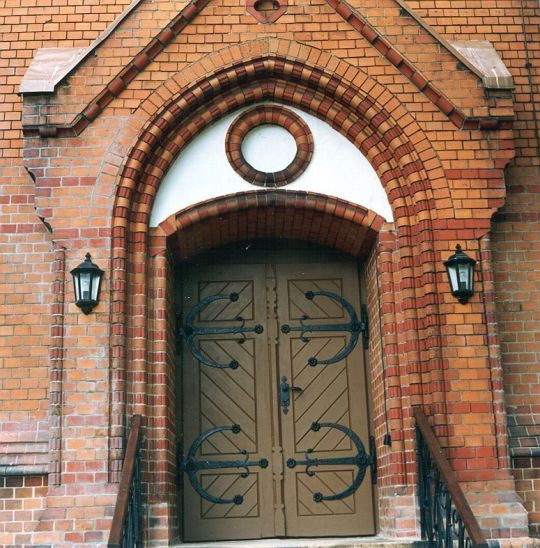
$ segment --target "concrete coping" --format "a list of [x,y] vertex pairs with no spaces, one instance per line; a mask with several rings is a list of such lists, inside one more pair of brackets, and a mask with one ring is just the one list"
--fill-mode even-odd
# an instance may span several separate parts
[[36,52],[22,80],[18,91],[23,94],[28,93],[47,93],[54,92],[57,83],[63,79],[88,53],[88,48],[40,48]]
[[493,46],[489,41],[452,41],[450,43],[458,52],[475,66],[481,74],[484,87],[488,89],[513,89],[514,85],[512,76],[502,60]]
[[448,41],[411,8],[408,5],[404,0],[395,0],[399,6],[460,62],[481,79],[483,84],[486,89],[513,89],[513,80],[510,73],[495,49],[489,41]]
[[512,457],[540,457],[540,447],[536,446],[531,447],[513,447],[509,450]]
[[133,0],[125,10],[102,32],[100,36],[87,47],[83,48],[38,48],[20,84],[19,93],[23,94],[36,93],[53,93],[57,85],[75,68],[104,42],[112,33],[133,11],[143,0]]

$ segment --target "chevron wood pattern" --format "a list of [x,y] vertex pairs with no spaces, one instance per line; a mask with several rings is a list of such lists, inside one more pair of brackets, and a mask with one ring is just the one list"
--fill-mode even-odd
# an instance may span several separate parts
[[333,501],[323,501],[319,503],[314,502],[313,495],[317,492],[328,493],[335,489],[342,490],[346,489],[353,481],[354,475],[351,470],[331,470],[317,472],[315,476],[309,476],[303,472],[296,473],[295,477],[297,485],[298,501],[298,507],[297,511],[299,516],[317,516],[351,514],[356,513],[356,501],[354,497],[348,497],[344,499]]
[[[308,365],[309,358],[314,357],[319,361],[333,357],[347,345],[350,333],[329,330],[316,332],[292,331],[279,341],[279,372],[291,380],[291,384],[303,390],[293,395],[290,414],[281,417],[283,451],[288,457],[301,461],[308,457],[322,459],[354,456],[356,451],[350,439],[339,430],[328,428],[312,431],[311,426],[314,422],[339,424],[353,430],[367,443],[367,409],[363,355],[360,344],[344,359],[332,365]],[[312,467],[313,476],[306,474],[306,465],[298,465],[293,469],[285,470],[284,495],[287,534],[293,536],[305,534],[314,535],[345,534],[358,535],[374,533],[371,486],[365,481],[356,493],[337,500],[316,502],[313,495],[318,492],[330,496],[343,492],[352,484],[357,472],[356,465],[339,464]],[[306,291],[326,291],[344,297],[358,312],[360,308],[358,278],[353,265],[310,265],[283,265],[278,270],[278,323],[298,327],[303,320],[304,325],[332,325],[349,321],[348,314],[341,304],[320,294],[311,300],[306,298]]]
[[200,312],[199,320],[203,322],[235,321],[239,316],[246,320],[252,320],[254,316],[253,291],[253,281],[247,280],[234,281],[203,281],[198,284],[198,302],[209,296],[216,295],[229,295],[232,293],[236,293],[240,296],[236,302],[222,300],[211,303]]
[[[299,452],[312,448],[321,451],[330,451],[351,449],[350,439],[342,433],[337,431],[311,432],[311,423],[316,422],[327,422],[340,423],[350,428],[349,411],[349,387],[347,369],[345,363],[340,363],[327,367],[323,366],[313,367],[307,365],[307,359],[311,356],[319,358],[323,352],[333,355],[343,347],[346,342],[345,336],[339,335],[335,337],[322,337],[310,338],[310,342],[304,342],[299,338],[291,339],[291,362],[293,374],[293,384],[303,388],[303,392],[296,398],[293,410],[295,425],[295,450]],[[301,351],[295,352],[296,348],[301,348]]]
[[201,474],[201,483],[204,488],[217,496],[225,498],[232,498],[236,495],[240,494],[244,497],[244,501],[241,505],[229,504],[214,504],[205,500],[200,497],[200,515],[204,520],[231,518],[239,518],[246,517],[253,518],[259,516],[259,502],[258,481],[257,472],[251,473],[247,478],[243,478],[236,473],[229,473],[225,472],[217,474]]
[[201,455],[220,454],[234,454],[243,449],[252,453],[257,451],[256,413],[255,370],[256,362],[253,339],[248,339],[240,345],[236,339],[204,339],[199,342],[201,350],[215,360],[227,363],[233,359],[242,365],[237,370],[219,369],[202,366],[198,367],[200,392],[200,431],[203,432],[216,426],[238,424],[243,429],[238,435],[230,432],[219,433],[203,444],[201,451]]
[[[266,337],[247,332],[244,337],[238,334],[206,334],[195,337],[198,350],[215,363],[230,363],[233,359],[239,363],[238,369],[213,368],[199,362],[184,344],[182,365],[184,382],[183,395],[184,453],[188,450],[193,441],[204,432],[216,427],[238,425],[242,428],[238,434],[228,431],[215,433],[202,444],[197,456],[200,460],[231,462],[271,457],[271,439],[266,434],[272,429],[269,408],[269,372]],[[267,518],[273,514],[272,485],[272,470],[250,467],[246,476],[246,468],[225,468],[200,472],[197,476],[200,486],[210,494],[221,499],[232,499],[237,495],[244,497],[241,504],[223,504],[210,501],[199,495],[188,482],[184,482],[184,527],[186,540],[235,539],[274,535],[274,521]],[[238,300],[216,300],[201,310],[195,324],[207,327],[224,327],[237,326],[239,318],[251,323],[266,323],[266,303],[263,295],[256,298],[256,289],[265,288],[264,267],[229,267],[224,270],[212,267],[198,270],[194,276],[186,279],[183,286],[184,316],[201,300],[214,295],[238,294]]]
[[342,296],[342,279],[296,279],[288,281],[289,311],[289,318],[292,320],[298,320],[305,316],[311,319],[339,319],[344,318],[345,312],[339,304],[323,296],[310,300],[305,297],[306,291],[328,291]]
[[[371,485],[366,480],[356,493],[338,500],[315,502],[314,493],[330,495],[342,492],[353,483],[357,468],[353,465],[325,465],[313,469],[315,475],[307,475],[304,464],[290,470],[286,465],[287,458],[303,459],[310,448],[314,458],[353,457],[356,450],[349,437],[339,430],[329,428],[313,431],[310,426],[315,422],[340,424],[356,432],[367,445],[367,411],[363,357],[360,344],[346,359],[331,365],[308,366],[308,358],[327,359],[338,354],[347,344],[350,334],[342,331],[324,331],[302,334],[297,330],[284,335],[278,327],[285,323],[298,326],[302,320],[307,324],[329,325],[349,321],[349,316],[339,303],[322,295],[310,300],[305,297],[306,291],[327,291],[342,296],[359,309],[359,295],[356,268],[352,264],[300,265],[278,263],[274,265],[226,265],[199,270],[184,285],[185,310],[211,295],[237,293],[237,301],[223,300],[213,302],[201,311],[197,323],[206,327],[234,325],[240,317],[247,322],[265,324],[264,335],[207,334],[196,337],[199,351],[214,363],[230,363],[233,359],[241,365],[236,369],[219,369],[200,364],[185,348],[183,353],[184,385],[184,434],[186,448],[201,433],[223,425],[240,424],[241,433],[219,432],[201,445],[198,458],[213,461],[230,461],[244,458],[241,451],[246,450],[250,460],[269,458],[269,469],[250,468],[248,476],[242,477],[240,469],[207,470],[199,474],[200,485],[214,496],[222,498],[245,497],[242,504],[219,504],[200,497],[189,484],[184,486],[184,520],[187,540],[219,540],[281,536],[301,536],[339,534],[358,535],[374,533]],[[302,390],[290,393],[290,408],[286,415],[281,408],[278,389],[281,377]]]

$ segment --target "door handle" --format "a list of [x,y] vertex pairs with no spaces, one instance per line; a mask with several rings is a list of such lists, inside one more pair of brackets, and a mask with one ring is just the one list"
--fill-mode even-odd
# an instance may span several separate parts
[[302,393],[303,389],[296,386],[290,386],[286,376],[281,377],[280,390],[280,404],[284,414],[287,414],[289,409],[290,403],[290,392]]

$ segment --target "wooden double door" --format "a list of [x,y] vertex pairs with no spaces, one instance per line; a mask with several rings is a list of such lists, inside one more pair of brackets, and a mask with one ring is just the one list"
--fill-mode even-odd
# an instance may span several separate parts
[[183,282],[182,357],[183,456],[180,463],[183,479],[184,540],[204,540],[251,539],[264,537],[362,535],[375,534],[366,391],[360,316],[359,283],[354,263],[214,265],[196,269]]

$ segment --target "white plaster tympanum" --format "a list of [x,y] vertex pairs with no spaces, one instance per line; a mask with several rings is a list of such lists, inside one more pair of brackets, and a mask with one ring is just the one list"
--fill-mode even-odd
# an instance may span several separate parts
[[[227,159],[225,151],[225,139],[228,127],[243,110],[239,110],[226,116],[205,130],[186,147],[174,162],[161,183],[152,210],[150,226],[156,226],[171,215],[196,203],[229,194],[259,189],[242,179],[233,169]],[[341,198],[374,211],[389,221],[393,220],[391,208],[383,187],[376,173],[368,161],[354,145],[325,122],[296,108],[288,107],[305,121],[313,134],[314,144],[313,157],[306,170],[293,182],[281,189],[309,191]],[[294,140],[282,134],[288,132],[279,126],[263,126],[251,132],[243,146],[243,152],[254,167],[266,171],[281,169],[290,162],[296,151]]]

